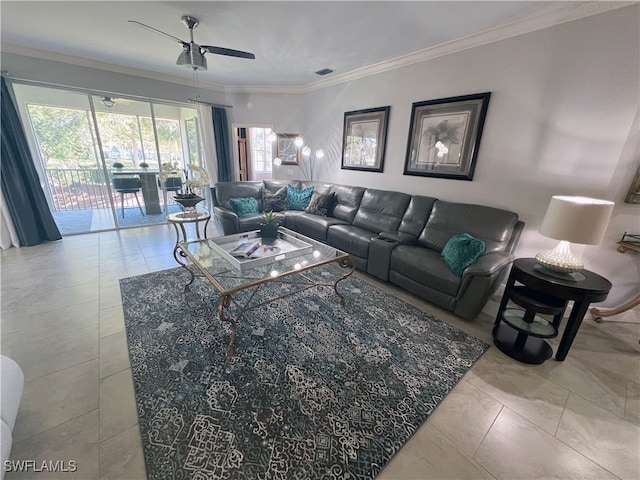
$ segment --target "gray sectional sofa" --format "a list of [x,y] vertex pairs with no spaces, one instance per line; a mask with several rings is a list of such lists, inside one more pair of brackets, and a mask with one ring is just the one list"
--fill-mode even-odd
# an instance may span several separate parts
[[[232,209],[229,200],[233,198],[256,197],[261,213],[263,188],[273,194],[288,184],[300,189],[312,186],[319,193],[334,192],[334,204],[327,217],[296,210],[285,210],[277,214],[281,216],[281,225],[349,253],[358,269],[396,285],[463,318],[470,319],[476,317],[498,286],[514,257],[513,253],[524,225],[516,213],[487,206],[449,202],[431,197],[367,188],[318,182],[271,180],[246,182],[221,182],[212,187],[213,210],[214,216],[226,235],[259,229],[262,214],[239,218]],[[458,277],[451,272],[441,255],[442,250],[452,236],[465,232],[485,242],[485,253]]]

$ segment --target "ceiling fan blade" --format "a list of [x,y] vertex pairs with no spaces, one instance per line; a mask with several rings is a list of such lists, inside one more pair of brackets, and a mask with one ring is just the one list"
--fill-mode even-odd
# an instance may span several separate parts
[[128,20],[129,23],[133,23],[138,25],[142,27],[171,38],[176,41],[180,44],[184,46],[188,46],[188,43],[174,36],[150,26],[134,20]]
[[235,57],[250,59],[255,59],[255,55],[252,53],[231,49],[221,47],[202,45],[201,48],[204,51],[214,54],[224,55],[228,56]]

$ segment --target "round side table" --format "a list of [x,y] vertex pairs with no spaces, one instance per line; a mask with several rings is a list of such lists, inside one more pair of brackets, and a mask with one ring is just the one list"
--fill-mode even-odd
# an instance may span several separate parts
[[[517,359],[531,363],[543,363],[549,356],[550,350],[537,340],[541,338],[551,338],[558,333],[565,307],[569,299],[574,302],[556,354],[557,361],[563,361],[567,355],[584,317],[591,303],[600,302],[606,299],[612,285],[607,279],[593,272],[584,269],[580,271],[584,278],[578,281],[563,279],[544,272],[533,258],[519,258],[513,262],[494,326],[493,335],[502,351]],[[546,313],[554,316],[553,322],[547,322],[544,331],[537,328],[545,324],[536,321],[535,316],[530,316],[524,321],[524,314],[510,315],[506,320],[505,314],[509,300],[525,308],[525,312]],[[525,359],[517,358],[521,354],[525,337],[539,337],[526,339],[526,343],[537,350]],[[527,289],[515,286],[516,282]],[[508,346],[512,341],[513,347]]]
[[[206,230],[211,217],[211,216],[207,211],[197,210],[194,212],[181,212],[169,214],[167,218],[168,222],[174,227],[176,234],[176,243],[173,251],[173,255],[177,263],[183,266],[186,265],[180,259],[181,253],[178,248],[178,243],[189,241],[185,225],[189,223],[194,223],[195,225],[196,238],[198,239],[207,238]],[[200,222],[205,222],[202,237],[199,228]]]

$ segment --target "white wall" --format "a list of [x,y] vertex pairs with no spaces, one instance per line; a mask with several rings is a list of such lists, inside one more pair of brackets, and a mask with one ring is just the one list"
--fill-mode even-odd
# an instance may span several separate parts
[[[472,49],[310,93],[305,98],[306,121],[301,131],[312,148],[322,147],[326,153],[320,180],[434,196],[447,200],[480,203],[516,211],[527,224],[516,254],[529,257],[541,250],[554,247],[557,241],[543,237],[537,231],[551,196],[555,194],[577,194],[615,200],[618,204],[604,243],[585,252],[586,267],[610,278],[614,287],[605,305],[612,305],[627,298],[640,281],[637,255],[612,253],[624,231],[640,232],[640,207],[621,204],[639,163],[637,127],[631,129],[640,98],[639,53],[639,7],[636,5]],[[473,182],[402,175],[404,164],[412,102],[476,93],[492,91]],[[342,127],[344,111],[391,105],[384,173],[341,170]],[[586,249],[578,245],[574,251],[580,255]]]

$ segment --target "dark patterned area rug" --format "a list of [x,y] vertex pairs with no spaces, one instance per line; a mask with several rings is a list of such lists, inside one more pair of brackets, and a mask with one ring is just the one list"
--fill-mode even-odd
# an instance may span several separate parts
[[[184,293],[182,287],[188,277],[184,270],[173,269],[121,280],[124,313],[148,478],[156,479],[373,479],[423,423],[489,345],[352,276],[337,286],[347,297],[347,306],[342,308],[332,288],[313,288],[248,312],[238,323],[235,358],[226,357],[230,329],[217,318],[218,293],[204,278],[197,278],[189,292]],[[311,271],[320,278],[340,274],[338,267],[329,266]],[[290,287],[272,283],[262,293],[277,296]]]

